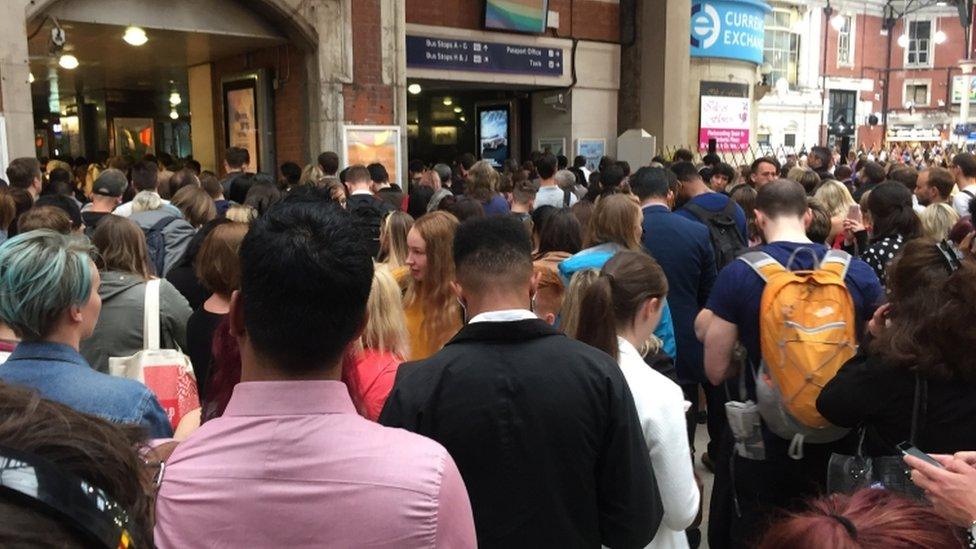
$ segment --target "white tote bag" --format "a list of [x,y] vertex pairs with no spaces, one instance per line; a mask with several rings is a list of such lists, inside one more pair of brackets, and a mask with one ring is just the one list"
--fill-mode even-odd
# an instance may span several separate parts
[[143,334],[143,349],[135,354],[127,357],[109,357],[109,370],[112,375],[136,380],[145,384],[156,396],[160,404],[165,411],[174,429],[178,426],[182,418],[191,411],[200,407],[197,385],[190,359],[179,350],[167,349],[160,349],[160,279],[153,279],[146,282]]

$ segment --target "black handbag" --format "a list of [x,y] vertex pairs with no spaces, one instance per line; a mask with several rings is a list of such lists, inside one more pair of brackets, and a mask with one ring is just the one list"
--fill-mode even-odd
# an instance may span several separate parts
[[[867,457],[863,452],[863,444],[867,428],[862,424],[858,431],[859,441],[855,455],[832,454],[829,461],[827,476],[827,488],[829,493],[853,493],[864,488],[879,488],[899,493],[919,500],[924,499],[924,492],[911,481],[911,469],[904,463],[902,456]],[[927,399],[927,381],[916,373],[915,378],[915,389],[909,443],[915,445],[919,424],[926,417]]]

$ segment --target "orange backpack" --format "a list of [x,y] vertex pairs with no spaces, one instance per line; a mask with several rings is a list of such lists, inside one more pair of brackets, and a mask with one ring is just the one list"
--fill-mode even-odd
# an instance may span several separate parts
[[[844,280],[852,257],[843,251],[830,250],[819,263],[812,248],[798,248],[793,254],[785,267],[764,252],[751,252],[740,256],[766,283],[760,304],[760,339],[762,360],[756,382],[757,398],[760,414],[770,430],[784,439],[791,440],[790,456],[795,459],[802,459],[804,442],[823,443],[840,440],[849,430],[831,425],[817,410],[816,401],[823,388],[855,353],[857,348],[855,307]],[[814,256],[815,270],[792,272],[788,269],[796,255],[805,251]]]

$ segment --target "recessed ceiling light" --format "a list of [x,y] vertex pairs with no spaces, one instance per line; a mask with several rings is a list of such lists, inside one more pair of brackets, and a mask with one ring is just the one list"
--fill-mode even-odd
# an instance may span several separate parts
[[123,38],[124,41],[129,44],[136,47],[144,45],[148,40],[145,30],[139,27],[131,26],[126,28]]
[[63,54],[59,59],[59,66],[65,69],[69,70],[73,70],[79,66],[79,62],[77,58],[73,55],[69,54]]
[[169,115],[171,119],[175,120],[179,118],[179,115],[175,108],[170,111]]
[[415,83],[411,84],[407,87],[408,92],[414,95],[420,94],[422,90],[422,88],[420,84]]

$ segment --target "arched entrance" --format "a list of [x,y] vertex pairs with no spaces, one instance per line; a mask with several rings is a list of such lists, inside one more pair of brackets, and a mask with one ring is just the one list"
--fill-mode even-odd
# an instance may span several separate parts
[[[281,161],[307,162],[311,150],[318,148],[318,34],[303,12],[285,0],[228,0],[156,2],[152,0],[38,0],[27,6],[27,31],[36,155],[84,156],[166,154],[176,157],[194,156],[205,168],[219,173],[224,148],[230,144],[252,148],[252,167],[272,175]],[[130,32],[135,40],[123,39],[129,26],[141,29],[148,41],[138,46],[140,30]],[[61,46],[51,33],[65,37]]]

